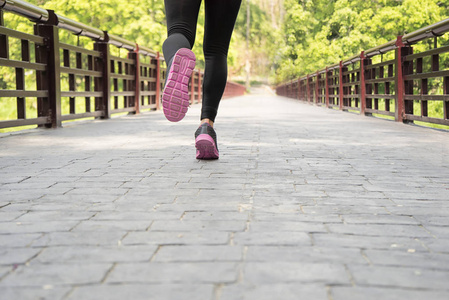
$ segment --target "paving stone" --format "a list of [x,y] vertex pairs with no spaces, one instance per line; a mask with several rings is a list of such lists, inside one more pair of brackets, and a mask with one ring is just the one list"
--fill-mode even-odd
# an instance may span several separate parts
[[12,265],[14,266],[4,266],[0,265],[0,280],[9,273],[12,269],[16,267],[16,266]]
[[448,248],[449,243],[449,239],[447,238],[440,238],[436,239],[434,238],[431,238],[427,239],[420,239],[421,242],[432,251],[439,253],[445,253],[445,254],[449,253],[449,246]]
[[0,176],[0,184],[4,184],[15,183],[19,183],[31,177],[28,176],[23,176],[17,175],[11,176],[9,173],[7,176],[7,173],[2,173]]
[[123,186],[124,182],[124,181],[120,182],[116,181],[105,181],[98,180],[94,181],[89,181],[63,182],[59,182],[52,186],[55,187],[62,188],[60,187],[69,188],[82,189],[89,188],[87,189],[94,188],[100,188],[104,189],[111,188],[118,188]]
[[[316,199],[316,204],[324,206],[328,206],[333,208],[340,212],[345,212],[345,210],[350,210],[354,211],[358,207],[356,206],[369,207],[369,210],[377,210],[381,209],[379,214],[383,214],[387,213],[384,207],[389,206],[393,204],[392,200],[388,199],[373,199],[358,197],[345,198],[345,197],[323,197]],[[355,212],[360,212],[357,209]],[[362,211],[361,214],[365,214]],[[374,215],[377,212],[373,212]]]
[[382,214],[378,215],[370,215],[364,214],[366,215],[343,215],[342,218],[346,224],[395,224],[414,225],[418,225],[421,223],[414,218],[408,216],[386,215]]
[[[256,212],[252,212],[252,221],[262,221],[279,222],[283,221],[288,222],[297,222],[330,223],[344,223],[338,214],[331,215],[331,214],[327,215],[305,214],[301,212],[295,213],[276,213]],[[252,206],[249,208],[252,209]]]
[[29,200],[27,200],[31,202],[26,203],[22,202],[22,203],[18,202],[3,208],[2,207],[2,211],[26,211],[30,210],[37,211],[84,211],[93,204],[89,204],[91,203],[70,202],[61,201],[57,202],[56,200],[52,201],[46,201],[45,203],[41,203]]
[[375,300],[379,299],[386,300],[398,300],[402,299],[415,300],[429,299],[436,300],[446,300],[448,295],[448,291],[436,291],[409,289],[382,287],[340,287],[336,286],[331,288],[332,299],[337,300],[354,300],[358,299]]
[[6,249],[4,248],[0,250],[0,264],[5,265],[23,264],[25,263],[37,255],[41,250],[42,249],[22,248],[16,248]]
[[288,300],[306,299],[323,300],[328,300],[326,289],[324,285],[304,283],[299,284],[297,283],[288,283],[270,284],[268,283],[263,285],[247,285],[243,284],[235,285],[227,285],[222,288],[220,292],[220,300],[254,300],[252,299],[265,300],[279,299]]
[[146,244],[169,245],[221,245],[228,244],[230,239],[229,235],[230,233],[222,231],[218,232],[209,231],[189,232],[173,231],[155,232],[152,231],[148,232],[130,232],[123,240],[123,245],[139,245]]
[[20,266],[15,271],[4,278],[0,283],[0,288],[7,287],[31,287],[60,286],[75,285],[99,283],[105,276],[112,266],[112,264],[104,264],[90,263],[88,264],[31,264],[27,266]]
[[236,210],[232,211],[218,211],[218,212],[207,210],[202,211],[185,211],[182,216],[182,220],[186,221],[195,220],[215,220],[213,221],[220,220],[241,220],[245,221],[248,220],[248,213],[240,212]]
[[361,285],[381,286],[418,289],[448,290],[447,283],[449,279],[449,275],[448,271],[424,269],[419,267],[393,267],[375,266],[367,267],[356,265],[348,265],[349,269],[354,279],[356,284]]
[[15,220],[27,212],[25,211],[3,211],[5,212],[0,211],[0,218],[1,222],[10,221],[11,221]]
[[127,194],[119,197],[114,201],[117,205],[121,205],[124,209],[128,206],[133,205],[141,206],[144,208],[149,205],[153,206],[159,204],[166,204],[164,203],[173,204],[177,196],[175,193],[165,193],[161,191],[157,190],[158,191],[152,190],[151,194],[147,195],[131,195]]
[[442,189],[441,191],[433,193],[427,189],[427,188],[423,186],[423,188],[426,188],[425,192],[422,191],[414,194],[407,194],[395,192],[385,192],[384,194],[390,198],[394,200],[408,200],[413,199],[411,200],[430,201],[443,201],[447,199],[447,190]]
[[108,283],[193,283],[231,283],[236,281],[238,277],[237,263],[227,262],[197,262],[195,263],[139,263],[117,264],[115,268],[110,273],[106,281]]
[[0,222],[0,234],[8,234],[12,233],[16,234],[21,233],[40,233],[60,231],[69,231],[79,223],[78,221],[45,221],[41,222]]
[[20,247],[25,247],[29,246],[36,240],[43,236],[43,234],[37,233],[31,233],[29,234],[0,234],[0,248],[4,249]]
[[42,235],[38,238],[34,239],[31,245],[34,247],[61,246],[115,246],[119,244],[122,238],[126,235],[126,231],[118,231],[115,230],[111,231],[89,231],[67,232],[52,232]]
[[88,195],[95,194],[100,195],[104,193],[111,195],[116,195],[118,196],[126,194],[129,190],[130,189],[124,188],[87,188],[81,187],[83,188],[73,188],[68,191],[67,190],[67,194],[72,195]]
[[58,246],[45,248],[34,261],[44,264],[47,263],[86,263],[93,262],[91,263],[124,262],[135,262],[139,261],[144,262],[150,260],[157,248],[156,246],[147,245],[143,246],[126,246],[116,245],[115,247],[93,246],[76,246],[72,245],[70,246]]
[[51,285],[49,285],[42,287],[2,287],[2,292],[1,299],[19,299],[23,300],[42,299],[63,299],[65,295],[69,293],[71,289],[70,287],[55,287]]
[[332,248],[304,246],[294,247],[296,246],[249,246],[245,255],[245,260],[248,261],[264,262],[268,261],[273,262],[277,261],[286,262],[302,262],[309,263],[314,262],[321,263],[319,262],[328,263],[341,263],[368,264],[368,260],[363,257],[362,253],[359,249],[343,248]]
[[273,206],[268,203],[266,204],[253,204],[252,207],[255,213],[267,213],[280,214],[303,213],[303,207],[298,204],[281,204]]
[[423,203],[422,205],[424,206],[420,207],[415,205],[409,207],[401,206],[390,206],[385,208],[390,212],[390,213],[398,215],[415,216],[423,216],[427,218],[430,217],[441,214],[447,215],[448,214],[443,212],[448,210],[444,207],[440,204],[439,204],[434,207],[425,207]]
[[438,238],[442,238],[447,239],[449,238],[449,226],[425,226],[426,229],[433,235]]
[[300,246],[311,245],[311,239],[307,233],[297,231],[283,232],[274,231],[270,232],[237,232],[234,236],[232,242],[236,245],[283,245]]
[[371,205],[363,206],[361,202],[359,205],[345,205],[347,206],[339,205],[315,205],[311,206],[305,205],[301,207],[305,214],[316,214],[320,215],[329,214],[388,214],[390,213],[383,207],[381,206],[369,206]]
[[387,266],[402,266],[417,267],[425,269],[449,270],[449,254],[428,253],[416,252],[412,248],[407,250],[407,252],[398,252],[375,250],[369,250],[363,251],[372,264],[376,265]]
[[[7,202],[26,201],[37,199],[38,199],[44,196],[49,191],[44,189],[38,190],[6,190],[0,189],[0,197],[3,201]],[[66,190],[60,192],[61,194],[65,193],[69,191],[68,189],[64,189]]]
[[284,222],[280,221],[276,222],[254,221],[251,221],[249,227],[249,231],[254,232],[270,232],[268,231],[287,232],[297,231],[304,232],[327,232],[326,228],[325,228],[324,224],[308,222]]
[[420,242],[420,239],[412,237],[386,236],[371,236],[347,234],[331,234],[313,233],[312,237],[314,245],[322,247],[329,247],[334,248],[336,247],[366,249],[383,249],[393,251],[408,251],[408,249],[414,249],[421,252],[428,252],[428,248],[423,246]]
[[74,232],[85,231],[136,231],[134,230],[144,231],[148,229],[153,222],[150,220],[124,220],[120,222],[105,220],[93,221],[87,220],[89,221],[83,221],[77,226],[73,229]]
[[199,189],[183,189],[181,193],[174,190],[168,190],[166,189],[158,190],[159,187],[158,187],[154,189],[151,189],[151,193],[148,189],[149,188],[143,189],[144,188],[138,189],[129,189],[125,196],[126,197],[142,196],[151,197],[173,197],[173,198],[179,194],[186,195],[196,195],[199,193]]
[[350,280],[343,265],[337,264],[313,263],[291,262],[249,262],[244,265],[243,276],[244,282],[250,283],[256,285],[261,285],[277,283],[294,283],[311,282],[325,282],[329,284],[350,284]]
[[160,248],[152,261],[159,262],[212,262],[241,261],[243,258],[243,248],[236,246],[226,246],[210,245],[206,246],[200,245],[191,246],[167,245]]
[[214,286],[211,284],[131,284],[109,285],[103,284],[105,285],[82,286],[75,289],[67,299],[97,300],[99,295],[105,299],[112,300],[121,300],[126,298],[131,299],[144,299],[153,300],[168,299],[173,300],[196,299],[213,299],[213,294]]
[[399,237],[406,236],[415,238],[418,237],[428,237],[429,233],[422,227],[417,225],[406,225],[398,224],[393,227],[392,226],[376,224],[328,224],[328,228],[329,228],[331,232],[347,234],[361,235],[380,236],[395,236]]
[[429,216],[431,217],[416,216],[415,218],[427,228],[427,226],[449,226],[449,220],[448,216]]
[[128,220],[180,220],[181,214],[177,212],[160,212],[152,211],[148,212],[138,211],[124,211],[118,208],[118,211],[105,211],[96,213],[95,216],[91,219],[92,221],[107,220],[113,220],[117,221]]
[[69,221],[86,220],[94,216],[94,213],[86,212],[61,211],[60,211],[32,211],[22,215],[15,220],[17,222],[30,222],[53,221],[62,221],[64,220]]
[[151,227],[151,231],[241,231],[245,230],[246,226],[246,222],[239,220],[235,221],[207,220],[178,220],[174,221],[168,220],[166,221],[154,221]]

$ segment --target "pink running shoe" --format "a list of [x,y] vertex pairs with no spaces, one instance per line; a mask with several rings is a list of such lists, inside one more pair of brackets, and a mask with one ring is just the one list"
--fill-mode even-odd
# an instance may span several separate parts
[[172,60],[170,68],[167,74],[167,78],[162,97],[163,110],[166,117],[169,121],[177,122],[183,119],[189,107],[189,100],[188,87],[191,76],[195,67],[196,58],[193,52],[190,49],[182,48],[177,51]]
[[217,146],[217,139],[216,134],[213,128],[207,123],[202,123],[195,133],[195,146],[197,150],[196,155],[196,159],[219,159],[219,154]]

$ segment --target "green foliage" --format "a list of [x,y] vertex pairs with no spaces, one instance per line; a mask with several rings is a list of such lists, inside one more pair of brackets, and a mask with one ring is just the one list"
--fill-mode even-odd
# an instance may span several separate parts
[[[246,58],[250,61],[252,80],[260,80],[266,82],[268,77],[274,74],[275,61],[279,55],[280,27],[273,19],[273,17],[265,6],[267,1],[253,1],[250,2],[250,25],[249,48],[246,52],[247,9],[247,1],[243,1],[236,23],[232,41],[230,48],[230,58],[231,74],[244,76],[245,71]],[[276,20],[280,17],[275,16]]]
[[[162,51],[162,44],[166,37],[166,26],[164,0],[131,0],[127,1],[113,0],[94,0],[88,1],[66,0],[27,0],[33,4],[48,9],[54,10],[58,14],[99,29],[107,31],[111,34],[116,35],[158,51]],[[279,43],[281,39],[279,19],[282,6],[279,0],[251,0],[251,24],[249,52],[246,51],[246,6],[247,0],[243,0],[229,51],[229,73],[231,77],[243,75],[247,55],[251,61],[252,73],[267,77],[273,70],[273,63],[279,55]],[[204,28],[204,2],[199,14],[195,46],[193,50],[198,59],[198,68],[204,68],[204,59],[202,51]],[[32,23],[19,16],[5,12],[6,26],[24,32],[32,33]],[[61,41],[67,43],[79,43],[84,46],[91,47],[92,41],[82,38],[78,41],[75,36],[61,30],[60,35]]]
[[[449,0],[405,0],[401,1],[391,0],[363,1],[355,0],[285,0],[285,20],[283,30],[284,34],[282,52],[282,62],[277,70],[277,83],[312,72],[350,57],[360,52],[396,39],[396,37],[442,20],[449,16],[448,10]],[[424,49],[419,46],[416,50]]]
[[165,16],[163,0],[132,0],[126,1],[110,0],[77,1],[75,0],[43,0],[39,1],[31,1],[45,8],[54,10],[56,13],[99,29],[106,30],[112,34],[117,35],[139,44],[153,49],[157,51],[161,51],[161,45],[166,34],[166,30],[164,21]]

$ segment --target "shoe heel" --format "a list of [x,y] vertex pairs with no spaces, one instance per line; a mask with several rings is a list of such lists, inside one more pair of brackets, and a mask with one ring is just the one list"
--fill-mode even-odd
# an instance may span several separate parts
[[217,159],[220,157],[213,139],[207,134],[201,134],[196,138],[195,142],[195,146],[197,150],[196,158],[199,159]]

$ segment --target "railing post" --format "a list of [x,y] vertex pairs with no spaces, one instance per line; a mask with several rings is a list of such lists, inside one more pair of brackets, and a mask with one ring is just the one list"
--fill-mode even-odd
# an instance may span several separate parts
[[326,67],[325,73],[326,71],[325,80],[325,102],[326,108],[329,108],[329,74],[328,67]]
[[194,103],[195,97],[194,93],[195,89],[194,90],[195,84],[194,78],[195,76],[196,70],[193,70],[191,78],[190,87],[190,93],[191,95],[190,100],[190,104],[193,105]]
[[38,110],[50,117],[50,122],[44,126],[54,128],[62,127],[61,112],[61,97],[60,74],[59,32],[57,26],[54,25],[57,23],[55,12],[48,10],[49,14],[49,20],[48,24],[40,24],[36,26],[36,33],[45,39],[47,49],[40,48],[36,57],[37,62],[47,64],[47,70],[43,72],[40,82],[41,86],[37,89],[44,89],[43,87],[48,88],[48,103],[39,109]]
[[[365,74],[365,87],[366,85],[365,94],[365,116],[372,116],[372,112],[366,112],[367,108],[371,110],[373,108],[372,101],[373,103],[372,98],[368,98],[367,95],[372,95],[373,93],[373,86],[371,83],[367,84],[367,80],[375,79],[376,77],[376,69],[372,69],[369,71],[366,70],[368,66],[372,65],[372,59],[368,58],[365,58],[364,62]],[[385,104],[387,109],[389,104],[389,100],[386,100]],[[386,84],[385,89],[385,94],[388,94],[387,91],[388,88]],[[375,94],[378,94],[378,89],[376,92],[376,86],[379,87],[377,86],[379,85],[375,85]],[[379,74],[380,78],[381,74]]]
[[201,76],[201,72],[199,69],[198,74],[198,103],[201,103],[202,101],[202,89]]
[[135,108],[135,114],[140,114],[140,65],[139,48],[138,44],[136,44],[136,48],[133,52],[129,52],[127,56],[131,59],[134,59],[135,85],[134,84],[135,92],[134,106]]
[[297,99],[300,100],[301,100],[301,80],[302,79],[298,78],[297,83],[298,87],[297,92]]
[[[7,36],[5,35],[1,35],[0,33],[0,58],[4,58],[8,59],[9,53],[9,48],[8,50],[9,44],[7,41]],[[0,10],[0,26],[4,26],[3,10]]]
[[309,74],[307,74],[306,89],[307,93],[306,91],[306,98],[308,103],[310,103],[310,81]]
[[319,91],[320,78],[319,71],[316,72],[315,89],[315,104],[319,105],[319,100],[320,96]]
[[[449,94],[449,76],[445,76],[443,80],[443,94],[445,95]],[[449,102],[445,100],[443,108],[444,119],[447,120],[449,119]]]
[[405,114],[411,110],[413,114],[413,107],[406,107],[405,98],[404,100],[405,93],[406,88],[411,90],[413,93],[413,85],[405,87],[405,76],[408,70],[407,69],[411,66],[406,66],[404,63],[404,58],[412,52],[412,48],[404,45],[402,41],[402,36],[397,36],[395,58],[396,62],[395,87],[396,100],[395,105],[395,121],[400,122],[405,122]]
[[360,57],[360,114],[365,115],[366,111],[366,91],[365,72],[365,58],[364,51],[362,51]]
[[339,68],[339,109],[342,110],[343,110],[343,101],[344,97],[343,86],[343,63],[344,62],[340,61]]
[[[44,97],[37,97],[37,117],[48,117],[50,122],[49,110],[50,111],[49,105],[48,98]],[[48,59],[46,47],[41,45],[35,44],[35,59],[37,63],[41,63],[46,64]],[[48,91],[48,81],[46,78],[46,71],[36,71],[36,86],[37,90],[44,90]],[[34,25],[34,34],[39,35],[38,25]],[[45,124],[43,125],[38,125],[38,127],[49,127],[49,124]],[[0,42],[0,57],[2,57],[2,47]],[[7,44],[5,41],[5,47]]]
[[293,90],[292,81],[290,81],[288,85],[288,97],[291,98],[292,98]]
[[111,95],[110,86],[110,76],[111,72],[110,59],[110,54],[108,40],[109,42],[109,37],[105,31],[105,40],[100,42],[97,41],[94,45],[94,49],[100,52],[101,58],[97,60],[95,70],[102,72],[102,77],[95,80],[95,91],[101,91],[102,95],[101,100],[98,98],[96,98],[95,105],[96,106],[95,110],[100,110],[104,112],[102,118],[107,119],[111,118],[111,108],[110,99]]
[[161,53],[157,52],[156,59],[156,110],[159,110],[160,108],[160,102],[161,84],[161,79],[160,60],[160,54]]

